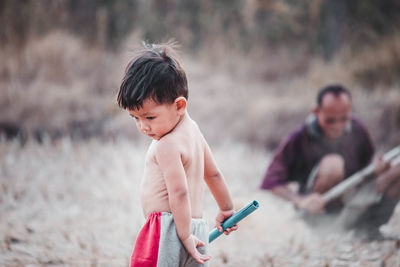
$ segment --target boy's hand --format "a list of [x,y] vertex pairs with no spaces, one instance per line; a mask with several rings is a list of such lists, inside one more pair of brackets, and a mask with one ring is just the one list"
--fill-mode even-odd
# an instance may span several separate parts
[[[222,210],[220,210],[216,218],[216,225],[217,229],[221,232],[223,231],[222,224],[226,219],[232,216],[235,212],[234,210],[220,211]],[[229,235],[230,232],[235,231],[238,229],[238,225],[235,225],[234,227],[228,228],[224,231],[224,234]]]
[[196,262],[200,264],[204,264],[204,262],[209,260],[212,257],[210,256],[201,254],[197,249],[197,247],[201,247],[205,245],[202,241],[199,240],[196,236],[192,235],[191,235],[186,239],[182,241],[182,242],[189,255],[191,255]]

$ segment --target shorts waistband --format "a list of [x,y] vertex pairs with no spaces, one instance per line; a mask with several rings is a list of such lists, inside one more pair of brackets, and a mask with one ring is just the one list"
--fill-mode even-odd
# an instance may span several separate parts
[[[150,213],[147,218],[148,219],[152,217],[163,216],[169,216],[173,217],[173,214],[170,212],[152,212],[154,213]],[[203,218],[191,218],[192,221],[205,221],[203,222],[207,221]]]

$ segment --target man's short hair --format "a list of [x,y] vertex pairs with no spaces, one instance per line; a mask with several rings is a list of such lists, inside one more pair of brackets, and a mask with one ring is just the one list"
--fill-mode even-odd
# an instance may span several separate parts
[[320,90],[317,96],[317,102],[318,106],[320,106],[322,105],[323,97],[328,94],[331,93],[335,95],[336,97],[343,93],[348,95],[350,100],[351,100],[352,97],[350,92],[348,89],[341,85],[335,84],[337,85],[330,85],[326,86],[321,89]]
[[137,109],[143,106],[143,101],[149,98],[159,104],[167,103],[172,104],[176,98],[182,96],[188,99],[188,90],[186,74],[177,60],[174,48],[175,44],[171,42],[163,44],[144,44],[144,49],[127,65],[124,76],[122,80],[117,98],[118,105],[123,108]]

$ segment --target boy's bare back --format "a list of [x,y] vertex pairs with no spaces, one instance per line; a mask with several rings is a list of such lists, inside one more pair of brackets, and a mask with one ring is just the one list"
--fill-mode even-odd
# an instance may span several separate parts
[[[183,167],[187,181],[188,190],[192,215],[193,218],[202,218],[203,181],[205,168],[205,156],[208,150],[208,147],[196,123],[190,117],[188,113],[186,114],[175,128],[171,132],[164,136],[159,140],[154,140],[150,146],[146,158],[146,162],[145,171],[141,186],[141,200],[144,213],[146,217],[151,213],[164,211],[171,212],[169,204],[167,187],[158,163],[160,157],[171,157],[174,153],[179,153],[181,157],[182,166],[171,166],[169,167],[179,169]],[[210,172],[213,164],[207,164]],[[161,150],[163,150],[168,153],[156,153]]]

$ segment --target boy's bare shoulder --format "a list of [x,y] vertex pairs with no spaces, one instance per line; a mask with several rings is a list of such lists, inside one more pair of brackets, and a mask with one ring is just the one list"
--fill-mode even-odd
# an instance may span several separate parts
[[181,153],[182,151],[183,145],[182,147],[182,142],[179,137],[179,136],[173,133],[170,133],[163,137],[159,140],[156,143],[155,151],[158,156],[168,155],[176,152]]
[[156,150],[159,155],[177,152],[181,154],[185,154],[193,148],[194,143],[200,143],[204,144],[205,140],[196,122],[190,119],[189,121],[186,121],[186,123],[175,129],[170,133],[161,138],[157,143],[157,148]]

